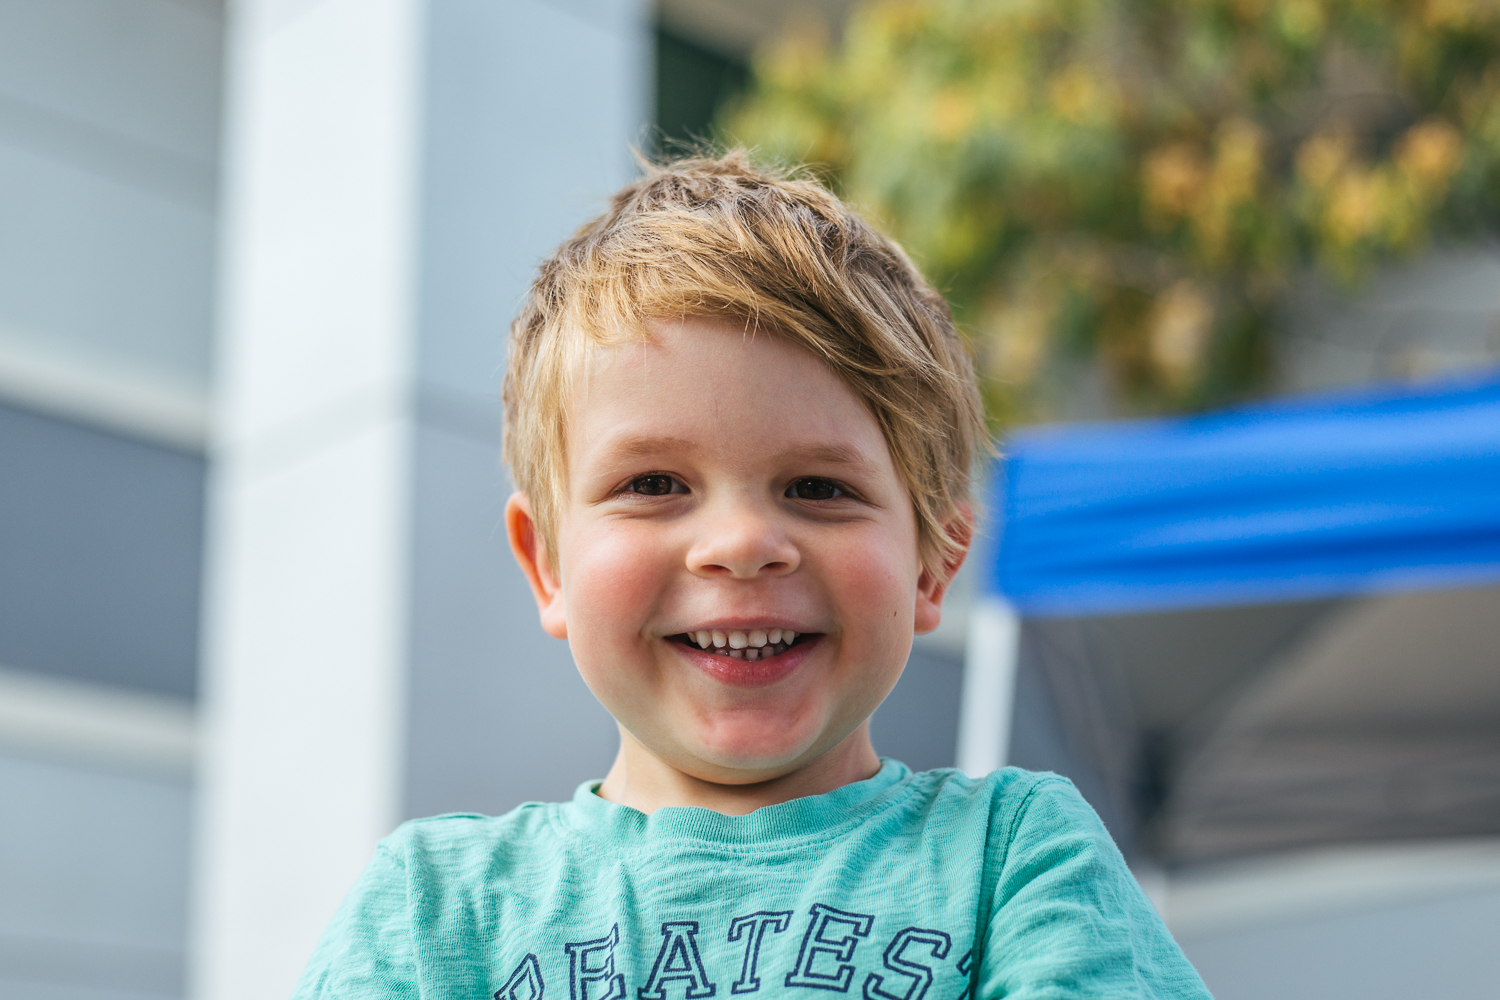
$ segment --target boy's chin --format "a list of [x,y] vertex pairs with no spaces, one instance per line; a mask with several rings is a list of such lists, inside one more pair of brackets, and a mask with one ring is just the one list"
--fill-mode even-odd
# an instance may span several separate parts
[[807,764],[801,755],[789,755],[743,754],[731,757],[699,758],[685,763],[684,772],[700,780],[723,785],[752,785],[776,780],[796,772]]
[[838,744],[841,738],[824,732],[814,732],[798,737],[785,731],[767,731],[764,727],[746,732],[716,732],[712,739],[697,741],[697,745],[681,748],[686,752],[670,763],[694,778],[719,784],[750,785],[782,778],[811,764]]

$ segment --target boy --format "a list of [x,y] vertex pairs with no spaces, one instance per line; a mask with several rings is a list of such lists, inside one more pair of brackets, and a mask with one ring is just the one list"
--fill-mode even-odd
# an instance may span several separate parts
[[952,770],[916,774],[874,753],[867,720],[898,679],[915,633],[936,628],[946,585],[963,560],[971,532],[968,468],[984,433],[973,373],[946,306],[897,249],[816,183],[759,173],[738,153],[655,168],[546,261],[514,326],[505,390],[505,450],[518,488],[506,510],[508,533],[550,635],[567,640],[586,683],[620,724],[621,750],[603,782],[583,784],[569,804],[527,804],[502,817],[452,816],[409,822],[387,839],[330,926],[299,986],[298,997],[459,996],[505,1000],[697,1000],[753,994],[814,999],[833,992],[877,1000],[1019,997],[1207,997],[1206,991],[1135,884],[1099,821],[1066,780],[1009,769],[975,782]]

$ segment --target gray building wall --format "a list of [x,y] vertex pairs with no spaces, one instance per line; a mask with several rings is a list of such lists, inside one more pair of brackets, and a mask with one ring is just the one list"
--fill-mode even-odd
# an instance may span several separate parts
[[9,1000],[181,996],[187,919],[193,727],[205,461],[202,455],[210,377],[222,11],[215,0],[0,0],[0,994]]

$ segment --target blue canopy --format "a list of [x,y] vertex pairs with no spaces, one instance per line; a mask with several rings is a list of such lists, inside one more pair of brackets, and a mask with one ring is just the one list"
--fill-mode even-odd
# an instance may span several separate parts
[[1015,433],[996,483],[1003,513],[1001,540],[986,586],[1032,616],[1082,615],[1311,598],[1370,591],[1470,584],[1500,579],[1500,378],[1491,372],[1483,381],[1450,382],[1418,389],[1409,385],[1268,403],[1189,418],[1038,428]]

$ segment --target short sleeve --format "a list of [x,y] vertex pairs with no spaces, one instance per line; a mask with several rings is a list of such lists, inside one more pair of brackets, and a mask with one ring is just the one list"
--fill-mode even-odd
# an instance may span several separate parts
[[1095,812],[1066,780],[1048,776],[1033,788],[1018,811],[996,882],[977,983],[977,1000],[1063,1000],[1067,998],[1138,998],[1152,1000],[1211,1000],[1209,993],[1140,888]]
[[323,935],[294,992],[292,1000],[388,998],[417,998],[419,994],[416,976],[405,864],[383,844],[340,906]]

